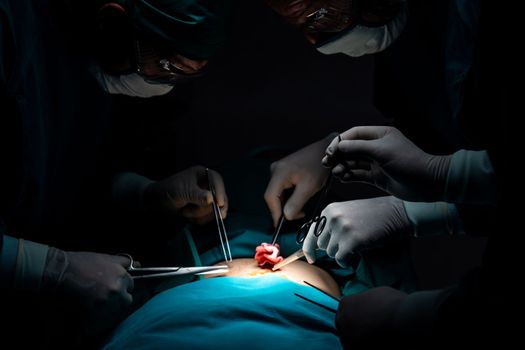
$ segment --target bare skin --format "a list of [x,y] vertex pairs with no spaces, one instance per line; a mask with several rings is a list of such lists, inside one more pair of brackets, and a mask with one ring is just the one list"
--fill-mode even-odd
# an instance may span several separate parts
[[272,274],[276,275],[300,284],[306,284],[302,281],[310,282],[309,283],[336,297],[340,297],[341,295],[338,285],[332,277],[325,271],[318,267],[299,260],[285,266],[281,269],[274,272],[269,268],[264,268],[260,267],[255,259],[236,259],[229,263],[220,262],[215,265],[229,265],[229,272],[218,275],[207,275],[206,278],[229,276],[244,277],[248,278],[262,276]]

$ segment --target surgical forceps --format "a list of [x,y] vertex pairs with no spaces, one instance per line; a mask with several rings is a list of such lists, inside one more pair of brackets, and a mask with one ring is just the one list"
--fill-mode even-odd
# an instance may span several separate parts
[[150,267],[148,268],[134,267],[134,261],[131,255],[127,254],[119,254],[120,256],[124,256],[130,258],[130,265],[126,269],[133,279],[153,278],[160,277],[166,277],[182,275],[194,275],[217,274],[225,273],[229,271],[228,266],[224,265],[213,266],[177,267]]
[[216,190],[212,181],[212,175],[208,168],[205,169],[206,173],[210,192],[212,193],[213,201],[212,205],[220,239],[222,249],[224,256],[226,262],[230,262],[233,260],[232,257],[227,234],[223,218],[218,205],[217,202]]

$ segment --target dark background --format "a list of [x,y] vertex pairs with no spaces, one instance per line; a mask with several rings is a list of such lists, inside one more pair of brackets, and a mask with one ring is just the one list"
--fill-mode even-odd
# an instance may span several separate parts
[[[373,106],[373,57],[352,58],[342,55],[325,56],[317,52],[298,32],[282,23],[261,1],[239,1],[233,21],[230,40],[225,48],[210,65],[208,74],[199,80],[176,88],[167,96],[147,100],[123,98],[116,99],[120,110],[117,125],[126,139],[122,145],[136,145],[136,157],[140,159],[146,173],[153,178],[160,178],[193,165],[199,164],[214,167],[233,162],[253,150],[262,147],[275,147],[290,152],[322,138],[334,131],[343,131],[357,125],[389,124]],[[478,238],[458,237],[438,237],[413,240],[413,255],[421,288],[442,287],[458,280],[466,270],[480,263],[485,240]],[[353,184],[344,188],[349,199],[379,194],[367,187]]]

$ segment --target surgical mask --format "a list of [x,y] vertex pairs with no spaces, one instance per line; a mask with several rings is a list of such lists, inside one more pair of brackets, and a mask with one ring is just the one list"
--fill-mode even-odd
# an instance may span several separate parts
[[327,54],[343,53],[349,56],[358,57],[368,54],[376,53],[384,50],[392,44],[400,35],[406,23],[407,17],[407,8],[406,4],[402,4],[400,12],[395,18],[383,26],[373,27],[362,25],[358,25],[337,39],[320,45],[316,48],[322,53]]
[[111,94],[117,94],[135,97],[147,98],[164,95],[168,93],[173,89],[173,85],[161,84],[151,84],[145,81],[143,77],[136,73],[127,74],[127,75],[114,76],[106,73],[97,65],[93,64],[90,70],[103,90]]

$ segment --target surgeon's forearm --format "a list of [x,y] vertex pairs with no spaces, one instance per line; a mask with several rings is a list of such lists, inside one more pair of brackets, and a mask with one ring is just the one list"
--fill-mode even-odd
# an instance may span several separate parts
[[443,202],[435,202],[431,203],[421,202],[412,202],[404,201],[403,203],[408,217],[413,229],[413,235],[416,237],[420,237],[440,235],[444,234],[455,235],[464,234],[463,224],[455,205]]
[[495,204],[498,199],[498,193],[495,172],[487,151],[473,151],[461,150],[453,154],[447,177],[445,192],[445,200],[452,203],[465,204],[488,205]]
[[144,192],[148,185],[154,182],[148,178],[135,173],[126,172],[124,173],[119,173],[114,177],[112,189],[112,197],[114,202],[121,208],[134,212],[139,212],[144,210]]

